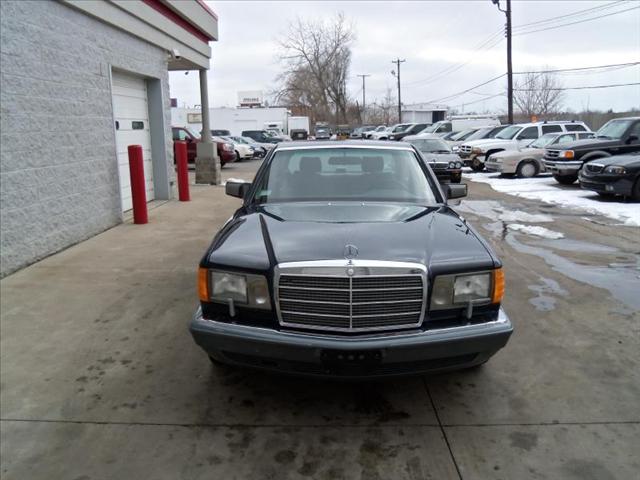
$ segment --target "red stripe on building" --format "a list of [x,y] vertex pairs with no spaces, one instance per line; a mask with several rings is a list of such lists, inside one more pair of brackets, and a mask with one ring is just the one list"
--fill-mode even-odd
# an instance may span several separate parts
[[[175,23],[205,43],[216,40],[209,35],[190,23],[182,17],[172,10],[159,0],[143,0],[143,2]],[[215,16],[212,11],[205,6],[208,11]]]

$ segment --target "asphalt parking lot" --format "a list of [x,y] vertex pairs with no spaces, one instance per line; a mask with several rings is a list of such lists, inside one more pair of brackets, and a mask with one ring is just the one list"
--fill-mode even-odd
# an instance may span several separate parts
[[[612,219],[494,192],[488,185],[470,182],[470,195],[457,207],[495,247],[506,268],[507,293],[504,305],[516,329],[508,345],[480,369],[434,376],[365,383],[343,383],[275,376],[251,371],[213,368],[187,332],[187,323],[196,305],[195,266],[216,231],[240,203],[225,195],[222,187],[192,186],[192,203],[167,202],[150,211],[150,223],[142,227],[126,223],[1,280],[1,470],[3,479],[198,479],[202,478],[437,479],[631,479],[640,471],[640,249],[640,228],[619,225]],[[225,166],[223,176],[251,179],[258,161]],[[563,235],[554,239],[509,226],[528,222]]]

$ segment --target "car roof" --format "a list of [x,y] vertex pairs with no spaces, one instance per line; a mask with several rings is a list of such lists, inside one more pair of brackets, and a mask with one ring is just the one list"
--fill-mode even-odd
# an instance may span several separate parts
[[413,146],[405,142],[387,142],[371,140],[330,140],[328,141],[314,141],[282,142],[276,145],[275,150],[292,150],[318,148],[355,148],[376,149],[413,150]]
[[563,125],[570,124],[587,125],[583,121],[565,120],[560,120],[556,121],[542,121],[536,122],[522,123],[514,124],[514,126],[525,127],[531,126],[550,125]]

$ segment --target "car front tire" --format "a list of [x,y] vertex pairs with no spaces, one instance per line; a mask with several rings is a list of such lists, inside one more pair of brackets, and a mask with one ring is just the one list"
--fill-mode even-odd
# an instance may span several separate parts
[[478,172],[484,170],[485,166],[483,162],[481,162],[477,157],[472,160],[471,165],[472,170]]
[[559,183],[565,185],[572,185],[578,178],[578,174],[573,174],[575,175],[553,175],[554,179]]
[[528,178],[535,177],[539,172],[538,167],[536,163],[532,161],[523,161],[518,165],[516,173],[519,178]]

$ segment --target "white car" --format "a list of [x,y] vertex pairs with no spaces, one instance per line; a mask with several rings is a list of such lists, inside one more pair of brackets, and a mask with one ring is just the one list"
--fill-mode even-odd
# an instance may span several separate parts
[[248,144],[238,141],[229,136],[219,137],[232,144],[236,155],[236,162],[240,161],[253,158],[255,149]]
[[363,133],[363,137],[366,139],[370,139],[373,134],[381,132],[386,131],[388,127],[384,125],[380,125],[373,130],[369,131]]
[[474,171],[483,171],[485,159],[496,152],[516,150],[526,146],[546,133],[577,132],[588,132],[592,131],[582,122],[566,121],[553,121],[551,122],[542,122],[519,124],[513,125],[506,128],[499,133],[493,138],[469,141],[462,144],[459,148],[458,153],[465,163],[470,165]]
[[373,132],[369,138],[373,140],[388,140],[390,134],[403,132],[412,124],[408,123],[404,123],[402,124],[396,124],[388,128],[384,131],[378,132]]

